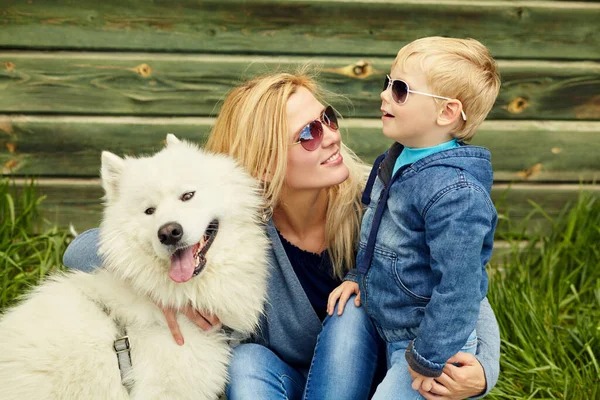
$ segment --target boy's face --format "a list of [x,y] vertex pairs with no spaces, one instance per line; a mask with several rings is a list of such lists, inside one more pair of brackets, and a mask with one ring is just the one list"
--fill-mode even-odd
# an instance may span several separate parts
[[[380,96],[382,100],[381,110],[383,114],[382,118],[384,135],[396,141],[405,146],[413,148],[421,148],[434,146],[452,139],[452,136],[436,123],[440,109],[432,97],[417,94],[409,93],[407,100],[404,104],[398,104],[392,99],[391,88],[381,92]],[[391,79],[401,79],[406,82],[411,90],[430,93],[426,76],[416,59],[408,58],[404,69],[397,63],[390,72]]]

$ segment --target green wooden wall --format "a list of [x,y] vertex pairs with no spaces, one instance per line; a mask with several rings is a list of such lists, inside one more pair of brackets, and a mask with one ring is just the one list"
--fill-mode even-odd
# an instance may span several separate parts
[[[98,177],[101,149],[123,154],[137,154],[159,149],[167,132],[203,143],[227,91],[240,82],[257,74],[311,63],[321,67],[320,80],[328,90],[346,95],[332,101],[344,115],[344,141],[368,162],[391,144],[380,132],[379,94],[383,80],[398,50],[406,43],[422,36],[439,35],[476,38],[486,44],[499,62],[503,83],[497,103],[473,142],[492,150],[496,182],[492,194],[500,211],[514,219],[513,229],[530,213],[532,201],[541,205],[552,217],[581,190],[599,191],[594,183],[600,174],[600,3],[563,1],[377,0],[250,0],[246,1],[138,0],[72,1],[0,0],[0,165],[3,175],[22,181],[31,174],[38,177],[41,191],[46,194],[45,215],[54,223],[65,225],[71,222],[79,230],[98,225],[101,207]],[[529,229],[548,226],[550,222],[538,214]],[[504,222],[497,233],[501,238],[509,227]]]

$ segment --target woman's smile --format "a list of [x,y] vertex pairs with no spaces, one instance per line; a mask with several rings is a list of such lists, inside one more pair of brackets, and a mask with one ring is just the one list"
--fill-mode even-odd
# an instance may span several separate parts
[[328,159],[321,163],[321,165],[338,165],[342,163],[343,162],[343,158],[338,149],[332,156],[331,155]]

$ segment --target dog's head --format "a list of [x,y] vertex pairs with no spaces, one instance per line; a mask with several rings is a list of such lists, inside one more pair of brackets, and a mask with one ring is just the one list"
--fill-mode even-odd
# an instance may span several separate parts
[[105,195],[105,212],[101,230],[100,251],[109,269],[161,302],[179,306],[188,301],[202,303],[200,291],[209,292],[217,284],[222,292],[230,284],[235,284],[236,279],[247,280],[246,275],[257,274],[264,277],[266,246],[264,230],[259,221],[262,202],[255,182],[229,157],[207,153],[188,143],[180,141],[173,135],[167,135],[167,148],[150,157],[136,158],[121,158],[109,152],[103,152],[101,174]]

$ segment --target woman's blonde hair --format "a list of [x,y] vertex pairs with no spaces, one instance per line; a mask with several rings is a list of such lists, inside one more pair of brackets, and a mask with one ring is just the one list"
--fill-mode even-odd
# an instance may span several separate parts
[[[254,177],[262,182],[266,210],[273,210],[279,203],[286,173],[289,138],[286,108],[288,99],[300,87],[307,88],[317,99],[322,98],[324,92],[310,75],[304,69],[296,73],[275,73],[255,78],[233,89],[226,98],[205,147],[209,151],[227,154],[233,157]],[[355,251],[362,213],[360,198],[364,182],[364,165],[354,153],[342,144],[341,153],[350,172],[349,178],[341,184],[326,189],[328,196],[328,204],[326,214],[326,244],[334,269],[335,275],[341,279],[347,269],[353,268],[355,261]]]

